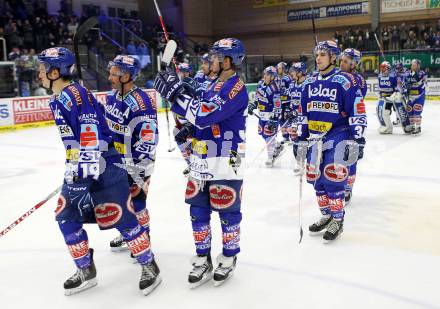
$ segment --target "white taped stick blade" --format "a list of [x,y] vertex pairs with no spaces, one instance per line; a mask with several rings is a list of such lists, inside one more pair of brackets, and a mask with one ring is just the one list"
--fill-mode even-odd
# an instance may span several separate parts
[[163,57],[162,58],[162,62],[163,62],[168,66],[173,58],[176,50],[177,48],[177,43],[173,40],[169,40],[164,51]]

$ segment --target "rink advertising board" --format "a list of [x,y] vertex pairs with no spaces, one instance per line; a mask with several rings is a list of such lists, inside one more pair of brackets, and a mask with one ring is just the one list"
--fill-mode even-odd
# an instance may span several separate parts
[[[18,97],[14,98],[0,99],[0,132],[15,130],[32,127],[40,127],[54,124],[52,111],[49,106],[49,102],[50,96],[38,96],[36,97]],[[158,98],[159,97],[156,91],[152,90],[145,90],[155,108],[157,106]],[[98,102],[105,105],[107,92],[96,92],[94,94]]]
[[[427,94],[427,98],[433,100],[439,100],[440,98],[440,79],[438,78],[429,78],[428,80],[426,92]],[[376,79],[368,79],[367,82],[367,90],[366,99],[371,100],[375,100],[377,99],[377,95],[379,91],[378,86],[378,80]]]
[[392,13],[404,11],[409,11],[426,9],[427,4],[426,0],[382,0],[381,3],[381,12],[384,13]]
[[312,8],[293,10],[287,10],[287,21],[294,21],[307,20],[312,18],[312,13],[314,18],[322,18],[335,17],[368,14],[369,12],[369,2],[365,1],[366,2],[358,2],[327,6]]
[[431,9],[440,9],[440,0],[429,0],[428,7]]

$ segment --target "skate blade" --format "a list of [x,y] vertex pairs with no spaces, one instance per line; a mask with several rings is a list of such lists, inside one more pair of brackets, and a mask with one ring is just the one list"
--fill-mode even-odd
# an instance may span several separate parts
[[110,251],[116,253],[124,252],[130,249],[127,248],[129,247],[124,246],[126,247],[110,247]]
[[213,278],[213,274],[212,272],[208,272],[199,282],[191,283],[189,283],[189,285],[190,289],[194,289],[204,284],[209,281]]
[[95,278],[92,279],[87,281],[83,283],[83,284],[76,288],[70,289],[65,289],[64,291],[64,295],[66,296],[70,296],[81,292],[91,288],[97,285],[97,279]]
[[331,244],[337,240],[341,236],[342,232],[340,232],[336,238],[332,240],[329,240],[323,239],[323,244]]
[[142,290],[141,290],[143,295],[146,296],[150,294],[162,281],[162,279],[160,275],[158,275],[154,283],[149,287]]
[[221,286],[222,285],[227,281],[233,276],[233,272],[231,272],[226,279],[219,281],[214,280],[214,286],[217,287]]
[[325,233],[325,229],[322,230],[317,232],[313,232],[309,231],[309,236],[315,236],[313,237],[317,236],[321,236]]

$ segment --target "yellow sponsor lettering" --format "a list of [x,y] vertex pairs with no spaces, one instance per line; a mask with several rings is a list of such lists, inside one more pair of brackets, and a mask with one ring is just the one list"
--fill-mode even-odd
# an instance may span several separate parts
[[78,161],[79,159],[79,149],[76,148],[66,149],[66,159],[70,161]]
[[309,130],[311,130],[321,132],[328,132],[332,128],[332,124],[331,122],[315,121],[310,120],[308,123]]
[[118,153],[119,153],[123,155],[127,154],[126,153],[126,148],[125,144],[120,143],[118,142],[114,142],[114,147]]
[[196,153],[200,154],[201,155],[207,154],[207,146],[205,141],[200,141],[196,139],[193,139],[192,144],[192,150]]

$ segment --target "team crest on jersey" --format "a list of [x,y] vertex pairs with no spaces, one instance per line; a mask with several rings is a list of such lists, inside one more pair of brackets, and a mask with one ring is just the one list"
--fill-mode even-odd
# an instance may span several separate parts
[[201,116],[205,116],[219,109],[220,108],[219,105],[213,102],[202,102],[198,113]]
[[140,135],[139,137],[143,142],[151,144],[154,144],[156,139],[156,133],[155,135],[156,129],[156,124],[152,121],[144,123],[143,123],[142,127],[140,131]]
[[74,136],[71,128],[67,125],[60,125],[59,124],[58,129],[60,133],[60,135],[63,139],[63,137],[72,137]]

